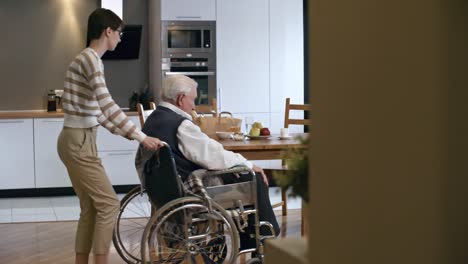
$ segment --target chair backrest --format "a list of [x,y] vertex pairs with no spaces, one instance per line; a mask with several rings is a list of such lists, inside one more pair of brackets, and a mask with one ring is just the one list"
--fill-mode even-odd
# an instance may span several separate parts
[[212,114],[213,116],[217,116],[217,102],[216,98],[213,98],[210,105],[196,105],[195,110],[197,113],[198,114]]
[[156,109],[156,105],[154,102],[150,102],[150,109],[146,110],[144,109],[142,104],[140,103],[137,104],[137,110],[139,115],[139,119],[140,121],[141,127],[143,127],[144,123],[149,115]]
[[160,207],[173,200],[183,196],[182,181],[178,175],[174,158],[170,146],[164,142],[165,146],[156,151],[145,164],[144,168],[145,184],[145,188],[152,203],[158,207]]
[[310,111],[310,105],[308,104],[291,104],[290,102],[290,98],[286,98],[285,113],[285,118],[284,127],[287,128],[291,125],[309,125],[310,120],[304,117],[303,119],[298,119],[290,118],[290,114],[291,110],[295,110]]

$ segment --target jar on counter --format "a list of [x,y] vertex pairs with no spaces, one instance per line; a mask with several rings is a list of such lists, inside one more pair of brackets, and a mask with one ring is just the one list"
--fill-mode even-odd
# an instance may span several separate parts
[[56,95],[54,91],[52,90],[51,89],[48,93],[47,98],[47,112],[53,112],[57,110],[57,106]]

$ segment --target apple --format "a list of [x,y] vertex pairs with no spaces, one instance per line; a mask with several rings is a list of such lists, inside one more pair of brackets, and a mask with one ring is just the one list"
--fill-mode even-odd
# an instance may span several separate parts
[[260,134],[260,129],[255,127],[252,127],[252,128],[249,133],[250,136],[259,136]]
[[262,128],[260,130],[260,135],[263,136],[269,136],[270,134],[270,132],[268,128],[266,127]]
[[252,126],[254,128],[262,129],[263,127],[262,123],[260,122],[254,122]]

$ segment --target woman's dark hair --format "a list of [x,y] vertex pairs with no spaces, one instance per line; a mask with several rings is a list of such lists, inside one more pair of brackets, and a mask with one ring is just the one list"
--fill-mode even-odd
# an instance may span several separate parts
[[117,30],[119,27],[122,28],[124,27],[122,19],[113,12],[111,10],[102,8],[98,8],[90,14],[88,19],[87,36],[87,47],[92,39],[96,39],[100,39],[99,38],[104,30],[109,27],[113,30]]

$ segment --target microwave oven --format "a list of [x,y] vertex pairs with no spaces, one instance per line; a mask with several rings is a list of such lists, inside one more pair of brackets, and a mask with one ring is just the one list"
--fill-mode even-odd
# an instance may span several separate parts
[[198,52],[208,53],[215,52],[216,26],[216,21],[162,21],[161,25],[162,27],[161,34],[161,44],[163,56],[172,56],[169,54],[178,53],[200,53]]

